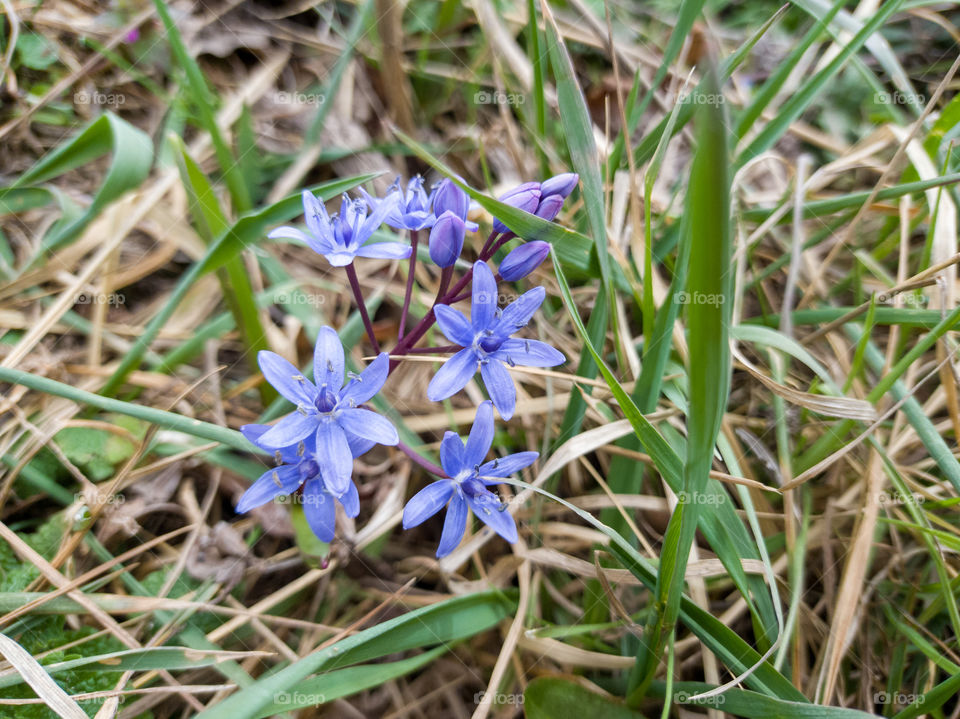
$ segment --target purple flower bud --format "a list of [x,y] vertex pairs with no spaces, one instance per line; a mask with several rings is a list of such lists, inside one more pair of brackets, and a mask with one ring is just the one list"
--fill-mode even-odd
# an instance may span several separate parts
[[441,267],[448,267],[454,264],[461,252],[464,242],[466,228],[463,220],[453,212],[448,210],[439,217],[431,230],[429,238],[429,254],[434,263]]
[[543,198],[540,203],[535,213],[539,217],[546,220],[551,221],[557,216],[564,203],[565,199],[562,195],[555,194]]
[[[539,205],[541,194],[540,184],[535,182],[529,182],[521,185],[507,192],[498,199],[506,204],[529,213],[534,213]],[[499,220],[494,217],[493,227],[493,231],[497,233],[501,233],[509,231],[507,227]]]
[[470,203],[468,195],[450,179],[446,178],[439,183],[435,189],[433,209],[435,215],[439,216],[448,211],[452,212],[462,220],[466,220],[469,211]]
[[508,253],[500,265],[499,273],[503,280],[512,282],[520,279],[528,275],[542,263],[550,251],[549,243],[542,241],[531,241],[519,246]]
[[548,179],[543,182],[540,187],[542,197],[544,198],[555,195],[565,198],[569,195],[576,186],[579,180],[579,175],[576,173],[563,173]]

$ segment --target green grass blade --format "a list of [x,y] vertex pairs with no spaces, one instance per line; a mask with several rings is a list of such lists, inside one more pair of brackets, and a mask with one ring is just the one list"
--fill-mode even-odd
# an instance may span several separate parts
[[34,390],[61,397],[105,411],[119,413],[149,422],[164,428],[177,431],[200,438],[218,442],[245,452],[255,451],[252,445],[237,431],[178,414],[94,394],[66,384],[18,370],[0,367],[0,381],[23,385]]
[[233,210],[239,214],[251,210],[252,204],[245,180],[229,146],[219,128],[214,110],[215,99],[209,88],[201,70],[195,59],[191,56],[170,13],[164,0],[154,0],[154,5],[166,32],[174,57],[186,75],[188,95],[199,116],[200,126],[209,133],[214,149],[214,153],[223,174],[233,203]]
[[776,117],[766,124],[754,139],[736,158],[736,167],[742,167],[745,163],[769,149],[775,142],[785,135],[789,126],[806,110],[828,82],[835,76],[849,58],[876,32],[891,15],[899,9],[903,0],[887,0],[862,28],[836,56],[827,66],[806,81],[778,110]]
[[[237,255],[226,262],[217,272],[225,302],[233,315],[247,351],[245,357],[248,367],[254,372],[258,372],[257,353],[268,348],[266,337],[245,264],[241,255]],[[196,229],[209,246],[216,238],[229,231],[229,222],[219,203],[214,189],[181,140],[172,134],[169,139],[175,148],[175,154],[182,181],[188,195],[190,208]],[[267,383],[260,385],[261,398],[266,405],[272,402],[278,394]]]
[[[727,126],[723,102],[701,103],[697,121],[697,137],[687,194],[686,217],[687,241],[690,247],[687,286],[687,322],[690,356],[688,378],[690,396],[687,414],[688,441],[683,478],[683,490],[691,501],[680,501],[671,518],[662,547],[654,600],[655,616],[648,625],[631,684],[630,704],[635,707],[658,667],[662,652],[675,628],[684,583],[685,569],[698,524],[699,498],[706,489],[718,435],[729,392],[731,368],[729,341],[730,315],[733,303],[733,285],[727,138]],[[720,91],[715,69],[708,66],[704,96],[718,98]]]

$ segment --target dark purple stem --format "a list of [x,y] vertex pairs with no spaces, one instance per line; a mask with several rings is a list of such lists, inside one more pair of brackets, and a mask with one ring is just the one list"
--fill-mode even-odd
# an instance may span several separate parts
[[349,281],[364,325],[368,336],[375,352],[379,354],[380,350],[362,293],[356,271],[352,263],[345,267],[346,273]]
[[441,303],[442,298],[443,298],[452,279],[454,269],[453,265],[442,268],[440,282],[434,304]]
[[[435,322],[435,314],[432,307],[428,312],[403,339],[399,341],[391,354],[398,355],[407,354],[414,345],[425,335],[427,331]],[[472,268],[444,294],[445,286],[442,274],[441,281],[441,291],[433,305],[452,303],[462,292],[472,279]],[[496,240],[497,234],[493,233],[489,236],[478,258],[479,261],[487,261],[498,248],[515,236],[512,232],[506,232]],[[395,368],[400,360],[392,359],[390,363],[390,372]],[[445,268],[444,273],[450,268]]]
[[414,462],[430,473],[441,478],[448,478],[446,472],[440,467],[430,462],[424,458],[407,445],[401,441],[396,446]]
[[399,324],[398,338],[398,342],[403,339],[411,301],[413,288],[419,238],[419,232],[416,230],[411,230],[411,245],[412,249],[409,268],[404,301],[402,312]]

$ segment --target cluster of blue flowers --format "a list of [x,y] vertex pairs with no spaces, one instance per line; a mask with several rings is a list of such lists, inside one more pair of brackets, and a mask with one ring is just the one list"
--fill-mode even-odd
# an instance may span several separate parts
[[[455,283],[453,274],[468,232],[476,232],[478,225],[467,218],[471,207],[468,195],[453,181],[445,178],[427,193],[421,177],[415,177],[403,188],[398,180],[382,198],[361,190],[361,198],[343,197],[339,213],[331,216],[322,202],[307,190],[302,194],[306,228],[278,227],[268,237],[299,240],[324,256],[333,267],[345,267],[371,344],[380,351],[352,265],[357,257],[410,260],[406,297],[393,356],[408,354],[434,323],[458,350],[444,362],[427,387],[427,398],[437,402],[460,392],[479,371],[490,399],[480,404],[467,440],[447,431],[440,446],[441,469],[424,460],[420,463],[439,477],[409,500],[403,514],[403,528],[415,527],[447,506],[437,557],[448,555],[460,542],[466,529],[469,510],[510,543],[518,539],[513,517],[489,487],[536,461],[537,452],[522,452],[486,462],[494,437],[493,407],[508,421],[515,411],[516,389],[507,367],[553,367],[565,361],[564,354],[542,341],[513,336],[525,327],[546,297],[542,286],[531,289],[503,308],[499,307],[498,280],[513,282],[528,276],[549,255],[549,245],[541,241],[522,242],[503,258],[495,275],[487,261],[516,236],[497,219],[475,262]],[[338,501],[349,518],[359,514],[359,496],[352,478],[353,460],[378,444],[398,446],[399,436],[391,421],[364,406],[381,390],[393,367],[389,354],[381,352],[359,375],[346,371],[344,349],[334,328],[322,327],[315,346],[312,381],[287,360],[270,351],[259,352],[258,363],[268,383],[297,408],[274,425],[249,424],[240,429],[251,443],[275,456],[276,466],[263,474],[241,497],[236,510],[243,513],[283,495],[298,495],[311,529],[322,541],[333,541]],[[565,173],[539,183],[525,183],[501,196],[501,202],[552,221],[579,180],[577,174]],[[431,310],[406,332],[420,232],[429,230],[428,255],[441,270],[440,288]],[[373,239],[383,225],[410,233],[411,242]],[[470,319],[450,305],[468,297],[471,301]],[[415,460],[419,455],[404,447]]]

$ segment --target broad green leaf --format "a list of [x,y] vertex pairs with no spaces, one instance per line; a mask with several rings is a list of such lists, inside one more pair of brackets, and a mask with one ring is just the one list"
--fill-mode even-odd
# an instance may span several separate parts
[[[524,713],[527,719],[584,719],[584,717],[602,717],[606,719],[643,719],[644,715],[629,708],[621,701],[589,690],[580,683],[559,677],[538,677],[529,683],[522,696]],[[507,695],[508,699],[514,695]]]
[[[24,201],[24,190],[31,193],[31,202],[37,202],[43,189],[36,186],[109,153],[112,159],[103,182],[86,211],[71,221],[58,224],[43,238],[42,251],[55,249],[78,238],[83,229],[120,195],[139,186],[147,176],[153,160],[153,145],[148,135],[110,112],[105,112],[72,139],[60,145],[41,159],[38,163],[18,177],[12,185],[0,189],[0,207]],[[51,191],[50,199],[57,196]]]
[[428,651],[403,660],[350,667],[322,673],[317,676],[299,683],[289,692],[278,692],[272,704],[259,711],[257,717],[269,717],[281,712],[322,704],[372,688],[377,687],[422,667],[449,651],[450,647],[445,644]]
[[491,591],[453,598],[377,624],[314,653],[262,679],[197,715],[197,719],[252,719],[263,716],[262,711],[273,703],[278,693],[293,691],[312,675],[324,670],[343,667],[411,649],[453,642],[487,630],[515,611],[516,601],[502,592]]

